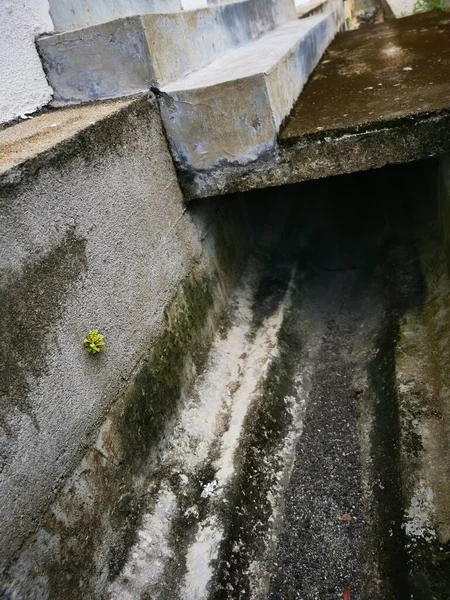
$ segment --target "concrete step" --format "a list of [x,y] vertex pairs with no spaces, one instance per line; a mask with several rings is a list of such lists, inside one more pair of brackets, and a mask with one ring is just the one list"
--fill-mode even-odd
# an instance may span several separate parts
[[293,0],[242,0],[238,2],[196,10],[162,14],[149,14],[124,18],[80,30],[41,37],[37,43],[48,79],[54,90],[54,101],[56,105],[129,95],[144,91],[153,86],[158,87],[203,67],[221,56],[258,38],[282,24],[296,17]]
[[287,23],[260,39],[218,60],[204,68],[162,88],[160,101],[163,119],[174,157],[182,170],[204,171],[225,163],[244,164],[255,160],[274,146],[280,125],[288,115],[303,86],[336,32],[334,14],[311,17]]
[[163,13],[179,11],[183,8],[180,0],[113,0],[72,0],[65,2],[58,0],[49,0],[50,12],[56,32],[64,32],[100,24],[125,17],[151,13]]
[[345,28],[345,17],[346,19],[345,6],[346,3],[341,0],[295,0],[296,13],[299,18],[303,18],[313,16],[313,15],[324,14],[332,12],[335,17],[336,27],[336,31],[343,31]]

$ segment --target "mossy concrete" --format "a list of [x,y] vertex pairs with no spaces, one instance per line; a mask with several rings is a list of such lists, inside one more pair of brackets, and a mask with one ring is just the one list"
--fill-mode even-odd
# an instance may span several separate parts
[[113,406],[102,426],[96,442],[88,448],[80,464],[52,504],[36,534],[30,537],[17,562],[13,563],[4,580],[4,592],[27,596],[39,588],[50,598],[103,597],[106,587],[121,571],[135,538],[155,472],[159,450],[166,445],[171,423],[196,376],[202,371],[211,341],[230,293],[245,263],[247,249],[245,221],[238,227],[227,212],[222,210],[220,223],[213,223],[205,240],[206,248],[214,248],[209,267],[195,267],[176,292],[166,309],[160,331],[149,344],[148,350],[129,378],[127,391]]
[[[0,312],[4,331],[1,346],[9,370],[2,374],[0,502],[4,516],[1,526],[0,570],[4,596],[76,598],[101,596],[109,578],[119,571],[134,537],[157,445],[164,444],[165,429],[183,397],[183,391],[203,363],[211,337],[245,261],[248,245],[245,217],[241,213],[241,200],[195,203],[186,211],[153,96],[145,96],[131,101],[50,112],[0,132],[4,151],[0,157],[0,205],[5,224],[1,236],[2,300]],[[82,346],[83,336],[95,326],[106,336],[106,351],[92,358]]]
[[[418,600],[427,599],[444,600],[448,597],[450,564],[450,520],[449,497],[450,493],[449,376],[448,346],[450,339],[450,320],[449,315],[450,285],[445,245],[448,234],[447,210],[448,196],[443,180],[438,186],[439,176],[447,174],[447,157],[439,165],[433,161],[418,167],[408,183],[413,199],[412,222],[399,224],[404,240],[400,254],[386,257],[387,264],[385,326],[376,342],[376,353],[369,370],[375,399],[374,404],[372,457],[375,476],[374,495],[380,539],[381,570],[388,598],[411,596]],[[401,269],[395,266],[400,259],[403,263]]]

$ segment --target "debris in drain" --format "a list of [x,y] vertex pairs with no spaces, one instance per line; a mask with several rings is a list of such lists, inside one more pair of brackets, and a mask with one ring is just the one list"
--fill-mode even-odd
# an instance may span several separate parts
[[350,514],[346,513],[342,513],[341,517],[341,521],[346,522],[348,523],[352,521],[352,518]]

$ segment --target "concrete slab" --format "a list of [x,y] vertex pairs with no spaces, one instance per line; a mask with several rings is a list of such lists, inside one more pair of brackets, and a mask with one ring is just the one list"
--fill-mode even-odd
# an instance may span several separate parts
[[130,17],[75,31],[42,37],[37,43],[49,81],[55,91],[54,104],[61,104],[117,97],[142,92],[153,86],[158,87],[203,67],[229,51],[249,43],[289,20],[295,19],[295,8],[290,0],[243,0],[235,3],[176,13],[152,14]]
[[338,34],[307,84],[279,137],[277,147],[268,155],[249,165],[234,165],[197,173],[187,172],[184,178],[185,192],[189,198],[284,184],[381,167],[385,165],[413,161],[450,152],[450,14],[435,10],[359,30]]
[[59,151],[59,146],[67,142],[85,130],[93,126],[98,122],[119,112],[136,101],[133,99],[108,102],[91,104],[87,106],[69,108],[46,112],[0,131],[0,176],[8,175],[13,180],[17,179],[18,169],[24,164],[50,152]]
[[450,15],[438,12],[429,12],[394,21],[362,30],[353,31],[338,36],[299,99],[280,137],[283,141],[322,131],[349,129],[377,124],[408,116],[450,107]]
[[335,34],[334,16],[330,14],[289,22],[255,42],[224,57],[206,67],[162,88],[161,107],[167,135],[176,161],[185,169],[208,169],[225,162],[234,162],[242,164],[255,160],[273,147],[281,123],[289,113],[305,82]]
[[71,0],[67,2],[61,2],[61,0],[49,0],[50,12],[56,32],[64,32],[92,26],[125,17],[151,13],[162,13],[178,11],[182,9],[180,0]]

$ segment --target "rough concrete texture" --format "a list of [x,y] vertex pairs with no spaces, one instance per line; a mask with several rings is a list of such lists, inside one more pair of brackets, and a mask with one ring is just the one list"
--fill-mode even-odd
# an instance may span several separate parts
[[176,162],[184,169],[209,169],[225,163],[247,163],[255,160],[273,147],[279,127],[288,114],[307,79],[335,34],[334,15],[328,14],[289,22],[258,40],[214,62],[203,69],[163,87],[160,102],[166,131]]
[[[215,328],[204,309],[213,302],[207,280],[197,272],[185,280],[167,308],[163,333],[148,353],[126,395],[112,407],[94,443],[49,510],[37,536],[32,536],[7,574],[6,597],[87,598],[185,600],[303,600],[342,600],[345,585],[354,599],[448,600],[450,553],[448,482],[449,431],[448,382],[449,280],[444,241],[449,238],[448,157],[441,164],[442,183],[437,186],[437,161],[405,165],[248,194],[243,202],[215,200],[191,204],[189,212],[199,217],[205,210],[213,227],[217,209],[222,233],[206,235],[205,245],[214,244],[217,265],[238,265],[241,246],[239,230],[245,220],[255,251],[207,355],[202,339]],[[160,424],[171,396],[177,398],[181,383],[182,400],[164,428]],[[180,342],[189,346],[192,360],[180,361]],[[160,398],[165,389],[163,412],[148,396]],[[221,285],[217,304],[224,304],[229,294]],[[228,244],[217,244],[224,233]]]
[[295,451],[295,461],[285,495],[285,509],[276,548],[266,566],[273,572],[269,598],[339,600],[346,585],[352,598],[394,600],[406,598],[444,600],[448,599],[450,555],[449,530],[449,416],[448,411],[449,279],[439,222],[443,207],[448,212],[447,199],[439,212],[437,197],[437,160],[325,180],[302,187],[292,186],[298,206],[290,219],[299,279],[299,308],[306,333],[310,322],[316,323],[318,352],[309,363],[310,390],[306,400],[302,429]]
[[179,170],[187,198],[198,197],[325,177],[435,156],[450,151],[450,47],[447,42],[450,34],[450,19],[446,12],[435,11],[419,14],[360,30],[338,34],[305,87],[279,136],[278,146],[271,153],[248,165],[226,165],[210,170]]
[[80,102],[103,98],[111,98],[145,91],[152,86],[158,87],[206,65],[220,56],[257,38],[288,20],[295,18],[295,10],[290,0],[243,0],[231,4],[215,6],[197,10],[155,15],[150,14],[117,20],[77,31],[42,37],[37,43],[48,78],[55,92],[54,103]]
[[[8,147],[1,160],[7,163],[0,180],[1,234],[1,421],[0,502],[2,516],[0,562],[1,570],[15,562],[19,548],[23,549],[15,568],[4,574],[3,585],[18,597],[78,598],[76,589],[86,589],[91,598],[93,586],[102,586],[101,574],[117,567],[133,522],[133,508],[139,501],[143,472],[138,469],[148,459],[152,443],[157,440],[180,395],[179,378],[190,350],[197,353],[188,364],[188,382],[207,345],[212,322],[207,316],[223,306],[228,290],[227,284],[239,270],[239,240],[227,230],[227,217],[218,213],[220,202],[187,215],[154,99],[146,97],[130,102],[55,111],[2,132]],[[106,336],[106,351],[95,358],[87,354],[81,343],[89,328],[98,327]],[[98,451],[93,445],[110,406],[115,406],[100,438]],[[104,448],[117,447],[119,469]],[[166,358],[177,368],[169,386]],[[72,586],[71,577],[80,577],[80,587]],[[110,550],[116,542],[121,550]],[[171,312],[163,313],[171,302]]]
[[52,91],[47,82],[34,42],[37,35],[53,31],[53,25],[49,15],[48,0],[24,0],[20,2],[6,0],[0,4],[0,124],[12,120],[26,113],[32,112],[46,104],[51,100]]
[[181,5],[180,0],[113,0],[113,2],[106,0],[71,0],[68,2],[62,2],[59,0],[49,0],[50,8],[50,12],[54,25],[55,31],[62,32],[88,27],[120,18],[130,16],[149,13],[163,13],[181,10]]

